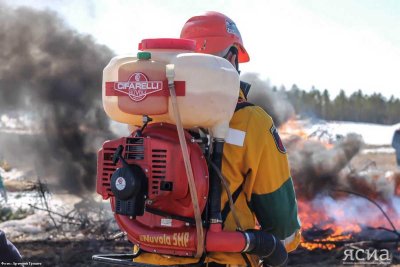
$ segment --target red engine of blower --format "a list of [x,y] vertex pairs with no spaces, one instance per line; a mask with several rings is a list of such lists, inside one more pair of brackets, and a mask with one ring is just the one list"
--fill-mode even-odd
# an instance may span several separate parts
[[[110,199],[112,209],[116,220],[122,230],[127,233],[129,240],[138,245],[144,250],[175,255],[193,256],[196,251],[196,228],[194,222],[194,213],[180,145],[175,125],[156,123],[148,126],[142,132],[138,130],[129,136],[105,142],[102,148],[98,153],[97,180],[97,192],[105,199]],[[207,164],[200,146],[196,143],[191,141],[192,137],[189,133],[185,132],[200,208],[202,212],[206,206],[209,187],[209,176]]]
[[[185,137],[192,169],[195,191],[197,195],[199,211],[192,199],[189,185],[177,130],[175,125],[155,123],[133,132],[130,136],[105,142],[98,154],[97,192],[105,199],[109,199],[117,222],[122,231],[127,233],[128,239],[145,251],[162,254],[197,257],[203,256],[208,252],[224,252],[247,253],[255,254],[264,259],[266,263],[275,266],[283,264],[287,259],[287,254],[283,245],[274,236],[263,231],[223,231],[220,216],[220,182],[216,176],[215,168],[216,164],[222,157],[221,141],[214,140],[211,161],[212,171],[209,178],[208,166],[203,152],[208,150],[208,139],[196,138],[201,143],[192,142],[192,136],[185,130]],[[115,255],[94,255],[94,259],[105,262],[120,263],[115,261]],[[199,218],[198,213],[203,213],[203,218]],[[196,216],[192,207],[196,206]],[[202,233],[202,223],[205,231]]]

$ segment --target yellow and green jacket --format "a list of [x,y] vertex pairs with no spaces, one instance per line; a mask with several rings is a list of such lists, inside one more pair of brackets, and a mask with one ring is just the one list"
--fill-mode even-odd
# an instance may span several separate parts
[[[230,192],[240,192],[235,202],[235,209],[243,230],[254,229],[258,227],[278,237],[285,245],[288,252],[295,250],[300,241],[300,222],[298,218],[297,202],[289,167],[287,153],[280,139],[271,117],[261,108],[257,106],[247,106],[234,113],[230,123],[229,133],[224,146],[222,168],[223,175],[228,179]],[[175,264],[185,264],[198,261],[198,259],[179,258],[153,254],[142,254],[136,261],[160,265]],[[241,253],[208,253],[207,262],[213,261],[222,264],[247,265]],[[233,231],[237,228],[231,212],[229,212],[224,223],[224,229]],[[225,208],[228,198],[227,193],[222,193],[221,200],[221,209]],[[244,101],[243,94],[239,101]]]
[[[229,182],[230,192],[241,191],[235,203],[235,207],[241,226],[245,229],[254,229],[257,223],[264,230],[278,237],[285,245],[288,252],[295,250],[300,242],[300,222],[298,218],[297,202],[290,172],[286,150],[281,141],[272,119],[263,109],[257,106],[248,106],[237,111],[231,119],[229,133],[224,146],[224,154],[222,166],[222,172]],[[219,263],[246,265],[240,254],[214,253],[209,256]],[[232,214],[228,214],[223,229],[235,231],[236,227]],[[228,200],[227,194],[223,192],[221,200],[223,207]]]

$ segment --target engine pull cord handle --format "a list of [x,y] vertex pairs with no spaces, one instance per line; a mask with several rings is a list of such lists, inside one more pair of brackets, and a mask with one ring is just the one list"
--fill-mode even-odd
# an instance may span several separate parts
[[117,164],[119,160],[121,160],[124,167],[128,167],[129,165],[122,156],[122,154],[124,147],[121,145],[119,145],[116,150],[113,156],[112,160],[114,164]]
[[190,161],[188,149],[185,137],[183,126],[181,120],[176,94],[174,83],[175,72],[174,71],[174,64],[167,64],[166,67],[166,76],[168,80],[168,86],[170,93],[173,112],[176,122],[179,140],[183,156],[187,178],[188,178],[189,189],[192,201],[194,212],[196,225],[197,241],[196,252],[195,257],[200,258],[204,251],[204,232],[202,224],[201,212],[200,210],[197,193],[195,185],[193,172]]

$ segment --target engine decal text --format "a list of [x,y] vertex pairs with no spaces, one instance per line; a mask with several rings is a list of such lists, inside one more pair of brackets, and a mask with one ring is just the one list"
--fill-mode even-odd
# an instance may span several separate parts
[[171,235],[166,234],[160,235],[139,235],[139,240],[146,243],[153,244],[164,245],[168,245],[178,247],[188,247],[189,239],[189,232],[183,232],[181,233],[175,233]]

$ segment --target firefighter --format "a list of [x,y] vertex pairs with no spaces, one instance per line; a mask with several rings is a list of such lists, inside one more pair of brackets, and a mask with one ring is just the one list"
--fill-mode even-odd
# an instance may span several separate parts
[[[288,252],[295,250],[300,241],[300,222],[298,218],[297,204],[286,151],[271,117],[261,108],[245,101],[250,87],[247,83],[241,82],[241,88],[236,110],[230,122],[229,134],[224,147],[222,172],[229,182],[230,190],[235,198],[235,207],[240,219],[240,223],[244,230],[256,228],[255,218],[262,229],[278,237],[285,246]],[[202,15],[190,18],[185,24],[181,32],[181,38],[196,40],[196,51],[226,58],[239,72],[239,63],[249,62],[250,58],[243,45],[241,36],[235,23],[229,17],[217,12],[208,12]],[[250,262],[239,253],[208,253],[206,262],[210,266],[239,265],[245,266]],[[221,200],[224,223],[224,230],[236,231],[236,225],[227,204],[228,198],[226,193],[222,193]],[[166,257],[154,254],[141,258],[141,261],[156,264],[186,263],[174,257]]]
[[[230,183],[230,191],[238,195],[235,206],[244,229],[254,229],[256,226],[254,222],[256,218],[262,229],[278,237],[285,245],[288,252],[295,250],[300,241],[300,223],[298,217],[297,204],[292,180],[289,167],[287,153],[271,117],[259,107],[246,102],[246,98],[250,87],[247,83],[241,82],[241,89],[236,110],[230,122],[230,128],[228,137],[224,146],[224,155],[222,167],[222,172]],[[239,72],[239,63],[249,62],[250,58],[243,44],[240,33],[234,22],[226,15],[216,12],[207,12],[202,15],[190,18],[185,24],[181,32],[181,38],[196,40],[196,52],[211,54],[223,57],[229,61]],[[213,255],[209,255],[212,260],[220,264],[234,264],[245,265],[242,255],[225,255],[218,252]],[[235,230],[236,226],[229,211],[224,224],[226,230]],[[222,205],[227,202],[227,194],[222,194]],[[224,218],[224,205],[222,211]]]
[[395,150],[396,154],[396,158],[398,167],[400,167],[400,128],[394,132],[394,133],[392,141],[392,146]]

